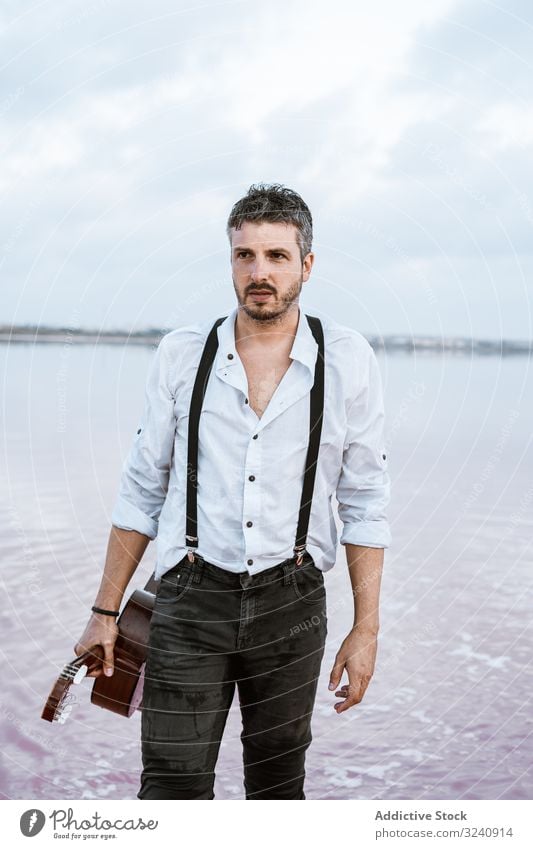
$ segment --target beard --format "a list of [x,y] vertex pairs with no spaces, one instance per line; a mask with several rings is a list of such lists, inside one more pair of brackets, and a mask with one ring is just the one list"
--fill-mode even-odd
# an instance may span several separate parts
[[[255,287],[247,287],[245,294],[241,296],[236,286],[233,278],[233,284],[239,306],[246,314],[250,319],[260,322],[263,324],[269,322],[273,324],[282,320],[292,306],[298,303],[298,299],[303,285],[303,274],[299,281],[295,282],[282,296],[278,296],[270,286],[259,284]],[[271,292],[272,296],[267,303],[246,302],[249,292],[255,290],[262,290]]]

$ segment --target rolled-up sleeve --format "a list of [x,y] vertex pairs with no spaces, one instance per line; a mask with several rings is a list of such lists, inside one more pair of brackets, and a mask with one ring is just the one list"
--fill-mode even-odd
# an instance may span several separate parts
[[340,543],[380,548],[389,548],[391,540],[391,535],[387,512],[390,499],[390,480],[387,468],[387,453],[384,442],[384,410],[382,384],[378,363],[374,351],[368,343],[366,371],[356,396],[349,405],[347,433],[344,449],[342,467],[337,486],[338,513],[343,525]]
[[119,491],[111,516],[112,525],[127,530],[135,530],[153,539],[157,536],[159,516],[166,497],[173,453],[175,430],[174,397],[169,386],[169,355],[164,336],[159,344],[149,371],[145,389],[144,407],[131,448],[122,468]]

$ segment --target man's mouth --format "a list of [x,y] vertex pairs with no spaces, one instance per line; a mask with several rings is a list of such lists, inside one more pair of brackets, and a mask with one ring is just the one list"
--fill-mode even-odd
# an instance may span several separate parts
[[251,297],[255,300],[260,301],[260,302],[268,299],[272,294],[269,290],[254,290],[249,293]]

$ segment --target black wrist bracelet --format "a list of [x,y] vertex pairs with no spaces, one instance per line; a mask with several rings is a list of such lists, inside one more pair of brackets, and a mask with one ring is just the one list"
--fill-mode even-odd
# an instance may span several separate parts
[[112,611],[100,608],[96,606],[92,606],[91,610],[96,613],[112,616],[116,617],[119,616],[120,611]]

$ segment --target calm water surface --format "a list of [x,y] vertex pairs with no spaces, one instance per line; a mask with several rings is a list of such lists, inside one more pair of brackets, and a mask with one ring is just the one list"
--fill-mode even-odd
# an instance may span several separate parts
[[[361,704],[337,717],[327,685],[334,656],[351,625],[352,609],[343,547],[339,546],[337,566],[326,575],[329,634],[313,720],[313,742],[307,757],[307,797],[319,799],[521,799],[533,797],[532,624],[533,479],[531,435],[533,384],[529,359],[397,356],[380,359],[386,397],[388,454],[393,485],[391,510],[393,544],[385,556],[378,659],[375,675]],[[151,349],[75,345],[0,346],[4,432],[0,526],[3,542],[4,604],[1,611],[4,670],[0,707],[2,758],[0,787],[3,797],[43,799],[136,798],[140,769],[140,713],[127,721],[91,705],[89,680],[76,689],[78,703],[67,725],[50,725],[39,718],[45,697],[83,629],[99,582],[121,466],[135,432],[142,405],[145,378],[152,354]],[[234,701],[221,747],[215,791],[219,799],[243,799],[239,710]],[[155,546],[151,544],[132,583],[142,586],[155,566]]]

